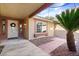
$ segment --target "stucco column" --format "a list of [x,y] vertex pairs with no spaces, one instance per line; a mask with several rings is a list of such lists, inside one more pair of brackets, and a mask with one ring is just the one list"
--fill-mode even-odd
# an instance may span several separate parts
[[2,30],[1,32],[1,17],[0,20],[0,41],[2,37],[1,34]]
[[55,33],[56,25],[58,24],[54,23],[54,35],[55,37]]
[[24,20],[23,28],[25,29],[23,29],[24,35],[24,39],[29,39],[29,21],[27,20],[29,20],[27,16]]

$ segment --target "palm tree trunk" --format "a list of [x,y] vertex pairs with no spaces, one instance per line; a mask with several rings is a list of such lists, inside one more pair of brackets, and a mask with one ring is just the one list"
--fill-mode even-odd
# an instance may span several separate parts
[[67,44],[70,52],[71,51],[76,52],[76,48],[75,43],[74,35],[72,31],[68,31],[67,34]]

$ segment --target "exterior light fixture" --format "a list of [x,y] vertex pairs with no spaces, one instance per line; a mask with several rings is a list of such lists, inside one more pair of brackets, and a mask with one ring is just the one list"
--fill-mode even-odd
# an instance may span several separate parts
[[27,24],[24,24],[25,27]]

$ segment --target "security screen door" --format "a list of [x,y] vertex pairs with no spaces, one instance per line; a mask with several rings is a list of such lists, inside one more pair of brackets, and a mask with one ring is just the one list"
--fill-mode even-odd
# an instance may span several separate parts
[[14,20],[8,20],[8,38],[17,38],[18,36],[18,21]]

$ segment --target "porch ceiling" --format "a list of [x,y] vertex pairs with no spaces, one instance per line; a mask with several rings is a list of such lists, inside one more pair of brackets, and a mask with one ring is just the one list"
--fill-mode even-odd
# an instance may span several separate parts
[[16,18],[23,19],[25,17],[30,15],[35,11],[41,7],[44,3],[0,3],[0,15],[3,16],[11,17]]

